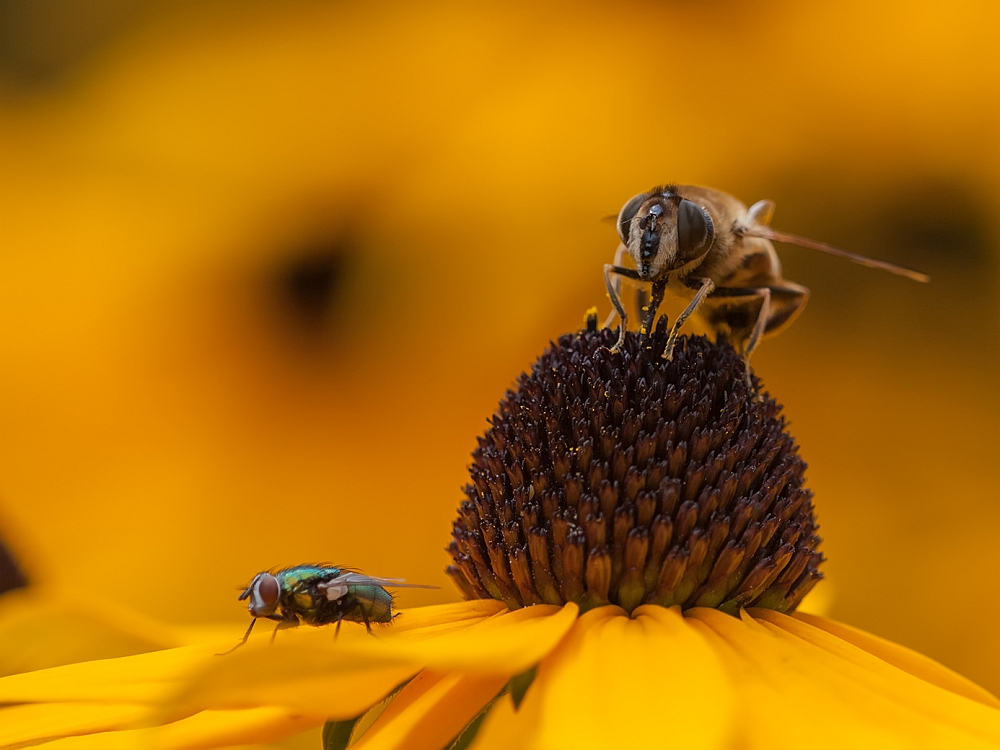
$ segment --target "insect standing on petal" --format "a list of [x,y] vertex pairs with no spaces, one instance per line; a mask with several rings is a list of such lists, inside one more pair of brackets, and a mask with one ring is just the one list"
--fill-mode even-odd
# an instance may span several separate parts
[[238,598],[239,602],[249,599],[248,610],[253,618],[241,642],[228,652],[233,651],[246,643],[257,620],[263,618],[277,623],[272,639],[280,629],[295,627],[303,623],[314,626],[336,623],[338,634],[342,621],[364,623],[370,633],[372,623],[390,623],[395,616],[393,609],[393,597],[385,588],[437,588],[433,586],[409,584],[400,579],[374,577],[331,565],[320,564],[295,566],[272,572],[260,572]]
[[[803,310],[810,292],[806,287],[784,280],[772,240],[818,250],[921,282],[930,280],[925,274],[861,256],[809,239],[773,230],[769,226],[775,203],[763,199],[749,208],[728,194],[708,188],[685,185],[665,185],[632,197],[621,210],[616,221],[620,242],[613,264],[604,265],[604,274],[608,293],[614,308],[605,325],[610,328],[617,314],[621,319],[620,336],[612,351],[619,350],[624,340],[628,315],[621,301],[621,277],[652,283],[640,331],[649,334],[667,288],[691,300],[671,327],[663,357],[670,360],[681,325],[697,310],[720,338],[726,340],[747,360],[762,337],[780,332]],[[637,268],[623,267],[626,257],[631,257]]]

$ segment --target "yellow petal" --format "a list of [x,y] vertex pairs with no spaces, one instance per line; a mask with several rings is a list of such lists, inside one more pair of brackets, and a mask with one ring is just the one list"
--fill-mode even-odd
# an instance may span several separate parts
[[824,649],[763,619],[756,620],[745,614],[741,620],[714,610],[694,609],[687,613],[693,626],[698,626],[720,655],[739,696],[736,706],[746,748],[800,747],[806,737],[811,748],[904,748],[917,747],[966,748],[995,747],[1000,743],[1000,712],[940,688],[904,672],[847,643],[818,631],[831,640]]
[[392,750],[399,747],[408,750],[438,750],[448,745],[472,719],[480,713],[505,685],[510,675],[474,676],[436,673],[426,669],[404,687],[389,706],[356,745],[357,750]]
[[499,727],[496,720],[486,722],[474,747],[509,750],[512,736],[518,738],[519,746],[538,748],[570,747],[604,749],[611,747],[641,748],[669,746],[686,747],[724,747],[732,727],[732,700],[728,679],[717,656],[705,639],[682,618],[678,610],[642,606],[631,620],[617,607],[603,607],[584,614],[557,649],[541,663],[536,679],[514,717],[515,727]]
[[[849,643],[919,678],[950,691],[993,707],[1000,708],[1000,700],[978,685],[947,668],[930,658],[904,647],[845,624],[814,615],[797,612],[793,617]],[[751,614],[757,619],[768,619],[769,613],[751,610]],[[771,618],[777,625],[785,621],[779,618]],[[791,629],[786,623],[785,628]]]
[[177,722],[164,726],[152,735],[152,747],[158,750],[208,750],[242,744],[257,745],[276,741],[322,724],[326,717],[296,714],[278,707],[260,707],[252,709],[233,711],[207,711]]
[[182,640],[172,629],[112,603],[66,595],[47,589],[8,592],[0,601],[0,675],[8,675],[90,660],[127,656],[182,645]]
[[417,640],[405,634],[391,641],[386,640],[383,658],[389,657],[415,659],[428,666],[442,671],[459,670],[490,674],[495,673],[516,674],[536,664],[557,645],[576,621],[579,610],[576,604],[570,603],[560,607],[552,605],[536,605],[509,612],[503,612],[471,627],[433,639]]
[[499,601],[491,599],[479,599],[446,604],[411,608],[400,610],[387,632],[398,633],[443,625],[453,625],[468,620],[488,617],[508,611],[506,605]]
[[95,701],[117,703],[145,703],[158,702],[176,689],[182,677],[192,671],[198,665],[215,659],[216,647],[190,646],[119,658],[73,664],[0,678],[0,703]]
[[440,625],[432,634],[430,628],[372,638],[335,641],[328,632],[295,632],[271,646],[250,646],[208,664],[171,705],[168,717],[175,718],[206,709],[242,708],[262,705],[281,706],[309,714],[323,714],[335,719],[347,719],[362,713],[398,685],[426,667],[488,675],[517,673],[535,664],[557,644],[576,619],[577,607],[571,604],[562,608],[540,605],[498,615],[465,627]]
[[510,694],[502,697],[489,711],[472,745],[472,750],[518,750],[529,747],[529,737],[536,727],[537,723],[533,717],[528,715],[529,710],[522,703],[521,710],[516,710]]
[[153,730],[147,729],[138,729],[71,736],[51,741],[37,746],[48,750],[150,750]]
[[0,714],[0,748],[22,743],[66,736],[110,731],[116,729],[135,726],[140,719],[149,713],[149,709],[143,706],[110,704],[59,703],[55,704],[28,704],[5,707]]
[[160,728],[149,728],[102,732],[66,737],[39,745],[47,750],[209,750],[240,745],[260,747],[272,742],[276,742],[321,724],[323,718],[298,716],[279,709],[264,707],[240,711],[205,712]]

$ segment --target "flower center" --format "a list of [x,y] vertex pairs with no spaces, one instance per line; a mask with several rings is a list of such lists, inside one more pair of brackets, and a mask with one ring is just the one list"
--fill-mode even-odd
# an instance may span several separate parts
[[702,337],[681,337],[670,362],[661,358],[667,336],[661,325],[648,340],[630,332],[620,353],[609,351],[618,333],[607,328],[562,336],[507,393],[474,452],[471,474],[453,529],[448,572],[467,598],[496,598],[513,608],[539,603],[577,602],[583,609],[613,603],[630,612],[641,604],[717,607],[732,613],[749,606],[792,611],[823,575],[810,491],[802,486],[806,466],[773,398],[747,383],[744,361],[726,344],[714,344]]

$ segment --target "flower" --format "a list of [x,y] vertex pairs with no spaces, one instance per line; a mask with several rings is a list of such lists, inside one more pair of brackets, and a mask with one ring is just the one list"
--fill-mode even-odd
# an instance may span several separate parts
[[472,478],[453,530],[451,575],[467,598],[464,602],[405,610],[385,629],[344,628],[337,639],[325,628],[283,632],[273,645],[259,637],[230,655],[216,656],[231,643],[211,639],[192,645],[23,673],[0,678],[0,747],[21,744],[110,747],[208,748],[273,742],[322,725],[325,748],[527,748],[684,746],[693,748],[1000,747],[1000,700],[924,656],[832,620],[794,611],[806,592],[820,580],[817,528],[801,459],[775,404],[728,347],[688,337],[669,362],[662,359],[663,327],[647,338],[630,335],[622,352],[610,353],[611,332],[593,330],[561,338],[508,393],[473,457]]
[[[271,647],[264,638],[227,657],[215,657],[216,643],[60,667],[0,679],[0,746],[47,740],[59,748],[58,737],[92,734],[92,747],[206,748],[273,741],[333,719],[327,734],[349,735],[368,724],[356,747],[446,748],[488,708],[473,747],[575,747],[659,746],[668,742],[697,748],[752,747],[939,747],[1000,747],[1000,703],[986,692],[925,657],[865,633],[819,617],[750,609],[737,618],[714,609],[641,606],[630,617],[612,604],[578,615],[577,605],[537,605],[510,612],[500,601],[480,600],[403,611],[392,628],[369,639],[362,628],[344,629],[336,642],[325,629],[287,632]],[[404,683],[386,707],[382,699]]]

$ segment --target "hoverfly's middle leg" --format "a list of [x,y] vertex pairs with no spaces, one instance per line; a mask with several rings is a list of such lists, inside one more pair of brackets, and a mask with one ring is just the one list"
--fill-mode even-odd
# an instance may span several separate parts
[[750,331],[750,337],[747,341],[746,347],[743,350],[743,358],[746,362],[748,373],[750,370],[750,356],[757,347],[760,342],[760,338],[764,333],[768,320],[771,316],[771,290],[765,287],[760,290],[760,311],[757,315],[757,320],[753,325],[753,330]]
[[681,328],[688,317],[698,309],[708,295],[714,290],[715,286],[714,282],[709,278],[700,279],[700,286],[695,296],[685,309],[680,314],[671,328],[662,356],[662,358],[668,360],[672,359],[673,350]]
[[[752,391],[753,387],[751,376],[750,356],[757,346],[770,318],[771,310],[771,291],[766,287],[760,290],[761,303],[758,316],[742,354],[744,362],[746,386]],[[762,398],[758,393],[758,401]]]
[[746,364],[748,386],[752,387],[749,359],[764,335],[772,335],[786,328],[803,309],[809,297],[809,289],[787,281],[781,284],[761,287],[717,287],[703,309],[704,317],[717,334],[717,339],[728,339],[742,356]]
[[638,272],[631,269],[621,267],[611,264],[604,264],[604,274],[607,292],[614,308],[621,320],[620,324],[618,341],[611,349],[612,353],[620,350],[624,343],[627,326],[627,313],[619,297],[615,282],[612,278],[612,274],[636,280],[641,280]]

